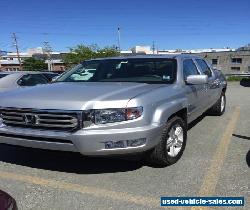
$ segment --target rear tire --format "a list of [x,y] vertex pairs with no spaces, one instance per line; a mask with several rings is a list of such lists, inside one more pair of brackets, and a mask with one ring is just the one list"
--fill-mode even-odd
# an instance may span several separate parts
[[182,155],[186,145],[187,135],[187,128],[186,124],[183,119],[177,116],[175,116],[168,121],[163,131],[161,136],[161,140],[157,146],[151,151],[150,152],[147,157],[147,161],[154,166],[158,166],[163,167],[176,163],[180,158]]
[[216,103],[210,108],[209,112],[211,115],[220,116],[224,114],[226,106],[226,97],[224,92],[222,92],[220,97]]

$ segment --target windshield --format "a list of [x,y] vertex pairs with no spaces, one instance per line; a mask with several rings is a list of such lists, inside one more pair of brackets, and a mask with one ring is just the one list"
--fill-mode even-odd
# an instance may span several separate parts
[[176,59],[158,58],[144,58],[142,59],[132,58],[130,59],[116,59],[98,60],[94,60],[86,61],[72,69],[58,78],[56,82],[132,82],[155,83],[173,83],[176,78],[177,64]]

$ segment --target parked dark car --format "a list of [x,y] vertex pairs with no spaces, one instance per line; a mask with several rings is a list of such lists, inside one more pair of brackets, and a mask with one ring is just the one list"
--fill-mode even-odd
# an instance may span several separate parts
[[59,76],[60,74],[52,72],[41,72],[41,74],[47,78],[50,82],[54,80],[53,79]]
[[16,210],[18,209],[17,206],[15,199],[13,198],[8,194],[7,193],[0,190],[0,210]]
[[0,92],[29,86],[34,86],[40,84],[46,84],[50,82],[42,73],[38,72],[31,72],[19,71],[17,72],[0,72]]
[[0,73],[0,79],[8,75],[8,73]]

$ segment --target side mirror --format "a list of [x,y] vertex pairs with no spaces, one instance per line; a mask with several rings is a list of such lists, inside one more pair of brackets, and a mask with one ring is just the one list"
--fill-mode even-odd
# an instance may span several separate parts
[[18,80],[17,84],[20,86],[24,86],[24,80],[22,78]]
[[191,76],[187,76],[186,83],[188,84],[199,85],[208,83],[208,76],[206,75],[189,75]]

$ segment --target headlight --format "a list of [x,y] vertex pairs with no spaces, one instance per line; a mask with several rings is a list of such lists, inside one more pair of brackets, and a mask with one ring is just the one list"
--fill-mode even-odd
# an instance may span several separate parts
[[102,124],[118,122],[136,119],[142,116],[143,108],[141,107],[133,107],[135,108],[116,109],[106,109],[92,110],[91,115],[91,121],[96,124]]

